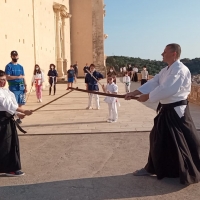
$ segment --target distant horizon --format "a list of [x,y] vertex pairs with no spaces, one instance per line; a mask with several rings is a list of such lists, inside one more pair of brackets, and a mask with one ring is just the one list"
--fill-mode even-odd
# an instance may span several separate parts
[[[110,55],[112,56],[106,55],[108,57],[117,56],[121,57],[120,56],[124,57],[133,58],[137,58],[145,60],[151,60],[155,61],[153,60],[157,61],[161,61],[162,63],[162,58],[161,60],[155,59],[150,59],[138,57],[130,56],[116,55]],[[186,59],[193,60],[194,59],[198,59],[199,58],[200,60],[200,57],[195,57],[197,58],[181,58],[178,60]]]

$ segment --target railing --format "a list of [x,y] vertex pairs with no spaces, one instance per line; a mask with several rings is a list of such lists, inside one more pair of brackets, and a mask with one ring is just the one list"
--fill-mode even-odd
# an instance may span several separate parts
[[[191,92],[188,98],[188,100],[192,103],[199,105],[200,105],[200,85],[198,85],[192,84],[191,88]],[[138,73],[138,81],[142,80],[141,79],[141,73]],[[149,79],[151,79],[154,77],[151,75],[149,75]]]
[[191,90],[191,92],[188,99],[189,99],[190,102],[195,104],[200,105],[200,85],[192,85]]

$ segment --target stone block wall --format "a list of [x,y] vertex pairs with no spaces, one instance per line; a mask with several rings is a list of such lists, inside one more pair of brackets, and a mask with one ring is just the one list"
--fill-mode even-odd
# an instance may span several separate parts
[[196,104],[200,105],[200,85],[192,85],[191,92],[188,99],[189,99],[190,102]]

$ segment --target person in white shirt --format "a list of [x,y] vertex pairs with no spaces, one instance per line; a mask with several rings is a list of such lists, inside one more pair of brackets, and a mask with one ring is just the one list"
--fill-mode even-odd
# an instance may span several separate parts
[[200,182],[200,135],[197,131],[194,124],[189,111],[188,101],[187,99],[191,89],[191,74],[189,70],[180,60],[181,48],[178,44],[173,43],[167,45],[162,53],[163,61],[169,65],[164,68],[152,79],[134,91],[126,95],[125,99],[127,100],[138,95],[141,95],[137,101],[144,102],[148,101],[151,102],[159,102],[159,105],[157,109],[158,115],[155,117],[153,129],[150,133],[150,148],[148,161],[145,167],[134,172],[135,176],[153,175],[154,173],[159,180],[165,177],[174,178],[179,177],[181,184],[188,184]]
[[127,70],[126,66],[125,67],[124,65],[123,70],[124,75]]
[[131,80],[129,75],[128,72],[126,72],[123,78],[123,82],[125,85],[125,92],[127,93],[131,92],[130,91]]
[[[104,100],[107,104],[108,102],[109,117],[107,121],[108,122],[110,123],[117,122],[118,117],[117,106],[117,99],[116,97],[112,97],[106,96],[106,98]],[[118,86],[113,82],[113,78],[112,76],[108,76],[107,81],[108,79],[108,85],[107,83],[106,88],[103,84],[102,88],[105,93],[116,94],[118,93]]]
[[26,133],[18,124],[14,119],[14,115],[16,115],[20,118],[22,119],[26,115],[31,115],[32,111],[28,110],[24,110],[21,106],[20,108],[16,100],[14,93],[5,88],[4,89],[6,82],[6,76],[4,71],[0,70],[0,173],[5,173],[6,176],[15,176],[15,177],[24,175],[24,172],[21,171],[20,153],[19,148],[19,141],[16,126],[18,127],[20,131]]
[[141,85],[145,84],[148,80],[148,71],[146,70],[146,66],[144,66],[142,71],[141,72],[142,79],[141,80]]
[[132,81],[137,82],[138,82],[138,76],[137,72],[138,74],[138,69],[134,64],[133,71],[133,76],[131,78]]
[[34,71],[32,79],[32,86],[35,85],[36,95],[38,102],[42,102],[42,87],[44,80],[44,75],[40,68],[38,64],[36,64],[34,68]]

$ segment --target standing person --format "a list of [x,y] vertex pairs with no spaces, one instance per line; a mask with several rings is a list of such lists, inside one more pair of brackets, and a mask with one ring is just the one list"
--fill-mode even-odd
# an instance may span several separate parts
[[[7,81],[8,79],[9,90],[14,93],[15,97],[19,107],[21,107],[24,105],[25,105],[27,89],[26,79],[25,78],[24,69],[18,62],[19,57],[17,51],[12,51],[11,53],[11,57],[12,61],[6,65],[5,70]],[[16,120],[18,124],[22,123],[22,122],[20,118],[19,118]]]
[[123,78],[123,82],[125,85],[125,89],[126,93],[129,93],[130,91],[131,80],[129,75],[128,72],[126,72]]
[[83,69],[84,75],[86,76],[88,72],[87,73],[87,69],[89,72],[89,67],[87,62],[85,66]]
[[116,78],[117,74],[114,68],[115,67],[111,67],[107,74],[107,76],[112,76],[113,77],[113,81],[116,85]]
[[[87,91],[88,89],[88,92],[93,91],[99,91],[98,82],[94,79],[100,80],[103,79],[103,75],[95,70],[95,66],[96,65],[92,64],[90,66],[90,73],[87,74],[85,78],[86,88]],[[98,110],[100,109],[99,98],[98,94],[95,94],[89,93],[88,98],[89,98],[88,101],[88,107],[85,109],[92,109],[92,103],[93,97],[95,98],[96,108]],[[95,79],[93,78],[94,75]]]
[[49,91],[49,95],[51,95],[52,87],[53,85],[54,92],[54,96],[56,92],[56,86],[58,74],[55,68],[57,67],[53,64],[50,64],[50,70],[49,70],[47,75],[49,78],[49,85],[50,83]]
[[0,71],[0,173],[7,173],[4,175],[9,176],[21,176],[25,174],[21,170],[20,154],[19,147],[19,141],[15,122],[14,117],[15,113],[20,118],[24,118],[25,115],[31,115],[33,111],[27,110],[25,110],[18,106],[18,103],[15,96],[12,92],[5,88],[6,80],[5,72],[1,70]]
[[132,64],[129,64],[127,69],[128,73],[128,74],[132,80],[133,74],[133,69],[131,65]]
[[[109,117],[107,121],[108,122],[110,123],[117,122],[118,117],[117,106],[117,99],[116,97],[112,97],[106,96],[106,98],[104,100],[107,104],[108,102]],[[116,94],[118,93],[118,87],[114,82],[114,80],[112,76],[108,76],[107,81],[108,79],[108,85],[107,83],[106,88],[103,84],[102,88],[105,93]]]
[[135,82],[138,82],[138,73],[137,75],[138,71],[138,67],[137,69],[136,65],[134,65],[133,70],[133,76],[131,80]]
[[141,72],[142,77],[141,81],[141,85],[142,85],[148,81],[148,71],[146,70],[146,66],[144,66],[142,71]]
[[73,66],[74,65],[71,65],[69,70],[67,72],[68,81],[68,85],[67,89],[68,91],[69,87],[73,87],[73,83],[76,77],[75,76],[75,72]]
[[180,60],[181,48],[178,44],[173,43],[167,45],[161,55],[163,56],[163,61],[169,65],[164,68],[152,79],[133,92],[126,95],[125,99],[129,100],[130,98],[141,94],[141,95],[137,101],[144,102],[148,100],[153,103],[159,101],[159,105],[157,109],[158,113],[154,120],[154,126],[150,133],[150,146],[149,157],[146,166],[143,168],[134,172],[134,176],[142,176],[155,174],[159,180],[165,177],[174,178],[179,177],[181,184],[188,184],[200,182],[200,135],[197,131],[191,117],[187,98],[191,90],[191,74],[189,70]]
[[76,60],[76,62],[73,66],[75,73],[77,79],[78,77],[78,62]]
[[37,100],[38,102],[42,102],[42,87],[44,80],[44,75],[40,68],[38,64],[36,64],[34,68],[34,71],[32,81],[32,86],[35,85],[36,94]]
[[123,69],[123,76],[127,70],[125,65],[122,69]]

